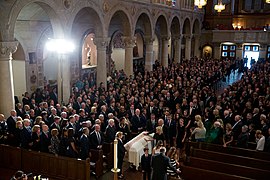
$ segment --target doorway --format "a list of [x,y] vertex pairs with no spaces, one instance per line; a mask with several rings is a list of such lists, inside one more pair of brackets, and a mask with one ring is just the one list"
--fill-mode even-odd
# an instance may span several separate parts
[[249,68],[250,69],[253,64],[259,59],[259,46],[257,45],[245,45],[244,48],[244,58],[245,66]]

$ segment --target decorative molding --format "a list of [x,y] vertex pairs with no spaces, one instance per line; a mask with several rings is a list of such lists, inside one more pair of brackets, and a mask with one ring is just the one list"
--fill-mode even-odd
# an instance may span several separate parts
[[110,9],[110,7],[108,2],[106,0],[103,4],[103,10],[106,14]]
[[12,54],[16,52],[19,42],[17,41],[13,41],[15,42],[0,42],[0,57],[3,58],[9,58],[11,61],[12,57]]
[[124,42],[125,48],[133,48],[135,46],[135,42],[136,38],[134,37],[122,37],[122,38]]
[[102,38],[94,38],[94,43],[96,46],[98,51],[99,50],[106,50],[107,47],[109,43],[110,39],[111,38],[106,38],[100,37]]

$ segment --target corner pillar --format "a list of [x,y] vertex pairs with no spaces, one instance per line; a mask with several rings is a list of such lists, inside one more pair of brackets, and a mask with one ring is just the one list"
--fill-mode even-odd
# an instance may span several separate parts
[[10,111],[15,108],[14,93],[13,75],[12,64],[12,55],[17,49],[19,43],[16,41],[12,42],[0,42],[0,82],[2,83],[0,86],[0,113],[3,113],[6,117],[10,115]]

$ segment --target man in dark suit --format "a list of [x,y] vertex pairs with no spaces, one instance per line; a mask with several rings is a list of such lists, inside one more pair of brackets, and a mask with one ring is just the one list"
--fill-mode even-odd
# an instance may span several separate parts
[[155,105],[153,101],[152,100],[149,104],[149,107],[147,109],[147,117],[150,118],[151,114],[158,115],[158,109]]
[[6,122],[7,122],[8,127],[8,131],[10,135],[14,135],[16,128],[17,114],[18,113],[14,110],[11,110],[10,115]]
[[249,135],[247,131],[248,131],[248,126],[244,125],[241,129],[242,131],[238,137],[237,140],[237,147],[244,148],[248,148]]
[[59,133],[60,131],[60,119],[62,119],[58,116],[55,116],[54,118],[54,122],[55,123],[51,124],[50,129],[51,130],[56,128],[58,131]]
[[171,147],[175,146],[175,142],[174,144],[176,137],[176,124],[175,120],[172,119],[171,115],[169,115],[167,121],[168,137],[168,145]]
[[118,178],[121,179],[123,178],[122,169],[123,161],[125,154],[126,150],[125,148],[122,140],[123,134],[122,132],[117,132],[116,135],[118,141],[117,148],[117,157],[118,163],[117,165],[120,170],[121,171],[117,174],[119,175]]
[[32,132],[30,124],[30,120],[29,119],[25,119],[23,122],[24,126],[21,133],[21,144],[22,148],[29,149],[33,146],[32,137]]
[[89,129],[86,127],[84,127],[82,131],[83,133],[80,138],[80,148],[79,157],[83,160],[84,160],[89,157],[90,143],[88,136],[89,134]]
[[159,154],[152,156],[152,160],[151,165],[153,169],[152,179],[155,180],[167,180],[167,169],[168,167],[174,171],[175,172],[179,174],[180,172],[180,171],[174,168],[170,163],[170,159],[164,155],[165,151],[165,149],[163,148],[160,149],[160,154]]
[[147,120],[146,127],[146,131],[150,134],[155,132],[157,125],[156,117],[155,114],[152,113],[150,118],[151,119]]
[[146,180],[146,177],[148,177],[148,180],[151,180],[151,161],[152,155],[147,153],[149,152],[149,149],[148,148],[144,148],[144,153],[141,158],[141,167],[143,174],[143,180]]
[[47,153],[49,152],[48,147],[49,147],[51,143],[50,138],[51,138],[50,135],[48,126],[45,124],[43,125],[42,126],[42,131],[40,137],[41,148],[41,152],[47,152]]
[[238,138],[238,137],[242,131],[242,128],[243,124],[241,120],[241,116],[240,115],[236,115],[235,118],[235,123],[232,128],[233,135],[235,140],[239,139]]
[[103,141],[104,143],[104,138],[103,134],[100,130],[100,125],[97,124],[93,127],[95,127],[95,129],[90,135],[90,149],[101,149],[102,147]]
[[131,126],[132,124],[131,129],[132,133],[136,134],[138,133],[143,129],[142,124],[143,124],[141,119],[140,116],[140,110],[138,109],[135,110],[135,114],[136,115],[132,116],[131,121]]
[[108,124],[105,131],[106,141],[106,142],[111,143],[114,141],[116,132],[114,121],[113,119],[109,119],[108,122]]

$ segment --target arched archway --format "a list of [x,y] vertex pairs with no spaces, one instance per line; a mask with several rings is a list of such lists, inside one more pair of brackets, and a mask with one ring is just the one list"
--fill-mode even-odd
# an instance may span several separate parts
[[[151,71],[154,62],[153,57],[153,39],[152,24],[149,15],[145,13],[141,13],[137,20],[135,28],[136,28],[135,32],[136,40],[139,52],[142,51],[139,54],[140,58],[137,60],[141,63],[134,63],[137,64],[137,68],[140,67],[141,69],[140,71],[144,72],[144,70]],[[137,39],[141,37],[142,41],[142,45],[138,45],[139,39]]]
[[123,67],[125,73],[129,76],[133,74],[133,48],[135,44],[135,39],[131,29],[131,21],[127,13],[122,10],[116,10],[111,17],[109,23],[110,21],[108,28],[108,36],[112,38],[111,39],[109,47],[111,54],[109,58],[110,62],[110,64],[115,64],[118,68]]
[[164,15],[161,15],[157,18],[155,26],[155,32],[159,40],[159,52],[158,59],[162,66],[167,67],[168,67],[168,44],[170,37],[169,39],[168,29],[168,25],[167,20]]
[[180,62],[181,58],[181,38],[180,33],[181,35],[180,28],[180,22],[177,16],[175,16],[172,21],[171,24],[171,57],[172,61],[170,62]]
[[199,58],[201,53],[200,52],[200,48],[199,50],[200,44],[200,36],[201,32],[199,20],[197,19],[196,18],[193,24],[192,33],[193,34],[192,37],[192,56],[197,56],[195,57]]
[[[76,44],[78,44],[78,47],[74,53],[74,61],[71,61],[71,69],[72,75],[71,73],[72,82],[75,82],[79,77],[79,76],[83,77],[87,77],[95,82],[97,79],[97,69],[99,65],[102,66],[104,73],[106,70],[106,59],[101,59],[100,62],[98,58],[97,45],[97,39],[104,37],[103,28],[103,24],[97,11],[92,7],[87,6],[80,9],[77,13],[73,21],[72,27],[71,31],[72,39],[74,39]],[[105,72],[105,79],[107,76]],[[102,63],[105,62],[105,66],[104,63]]]
[[[17,6],[12,9],[13,15],[9,18],[12,19],[17,18],[10,26],[15,28],[10,31],[14,33],[14,36],[10,34],[10,38],[13,36],[19,41],[25,51],[25,71],[27,79],[24,81],[26,85],[28,91],[32,92],[36,90],[36,88],[42,88],[47,85],[48,85],[48,81],[44,81],[47,75],[46,73],[46,69],[50,69],[49,74],[57,74],[57,68],[53,68],[55,63],[57,66],[57,62],[53,61],[49,63],[49,67],[44,66],[44,54],[45,44],[48,38],[62,37],[63,33],[61,25],[59,20],[53,7],[53,3],[47,2],[34,1],[31,3],[23,1]],[[57,75],[56,75],[52,79],[57,81]],[[50,28],[50,34],[46,33]],[[31,80],[31,77],[36,80]],[[19,95],[20,95],[24,92],[20,92]],[[52,30],[54,27],[54,31]]]
[[185,47],[183,48],[182,49],[182,53],[184,56],[186,60],[190,60],[191,54],[191,42],[192,38],[191,33],[191,24],[189,18],[186,18],[183,24],[183,32],[182,47]]

